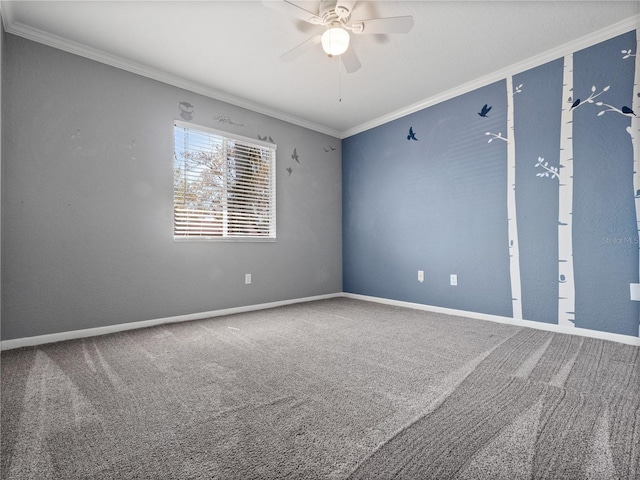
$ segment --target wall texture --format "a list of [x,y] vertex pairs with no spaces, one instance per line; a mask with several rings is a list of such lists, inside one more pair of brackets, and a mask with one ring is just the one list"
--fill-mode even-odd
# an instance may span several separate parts
[[[630,32],[343,140],[343,279],[346,292],[632,336],[639,336],[640,302],[631,300],[630,285],[639,283],[638,231],[636,222],[640,219],[640,118],[640,98],[636,31]],[[449,274],[458,274],[458,286],[449,285]],[[425,283],[418,282],[417,270],[425,270]]]
[[[3,340],[306,297],[342,291],[341,232],[341,144],[340,140],[45,46],[8,34],[4,43],[3,95],[2,254],[2,336]],[[193,123],[253,138],[271,137],[277,145],[277,241],[272,243],[240,242],[174,242],[172,234],[173,121],[191,117]],[[244,273],[252,273],[252,285],[244,286]],[[299,164],[290,157],[295,148],[299,156]]]

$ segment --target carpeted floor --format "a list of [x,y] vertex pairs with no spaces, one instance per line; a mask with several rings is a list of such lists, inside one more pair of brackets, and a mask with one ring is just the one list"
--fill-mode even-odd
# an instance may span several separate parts
[[255,312],[2,352],[1,475],[2,479],[376,479],[571,479],[640,479],[640,347],[339,298]]

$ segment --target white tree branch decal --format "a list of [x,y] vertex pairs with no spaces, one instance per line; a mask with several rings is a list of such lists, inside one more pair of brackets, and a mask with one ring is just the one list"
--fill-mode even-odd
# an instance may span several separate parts
[[[596,86],[592,86],[590,95],[586,100],[582,101],[579,98],[574,101],[570,109],[570,110],[574,110],[583,105],[588,104],[586,103],[592,104],[594,103],[594,99],[606,92],[610,89],[610,85],[605,87],[598,93],[596,93]],[[571,97],[569,97],[569,101],[571,101]]]
[[536,174],[537,177],[549,177],[552,179],[556,178],[559,179],[559,171],[558,167],[550,166],[548,164],[543,157],[539,157],[535,167],[541,167],[544,171]]
[[611,105],[607,104],[603,102],[597,102],[596,105],[600,107],[606,107],[607,109],[599,112],[596,116],[601,116],[608,112],[612,112],[617,113],[621,115],[631,117],[635,116],[633,110],[626,106],[624,106],[620,109],[617,108]]
[[500,132],[497,134],[490,132],[486,132],[485,135],[487,135],[491,136],[487,143],[491,143],[494,139],[504,140],[502,141],[508,142],[508,140],[507,138],[502,136],[501,132]]

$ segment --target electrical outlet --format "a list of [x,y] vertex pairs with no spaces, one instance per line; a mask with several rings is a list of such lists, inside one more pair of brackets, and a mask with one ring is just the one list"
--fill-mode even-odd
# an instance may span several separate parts
[[423,270],[419,270],[418,273],[418,280],[420,283],[424,282],[424,272]]
[[630,286],[630,299],[633,301],[640,301],[640,284],[636,283],[631,283]]
[[245,284],[248,285],[252,283],[252,280],[251,275],[252,274],[249,273],[245,274]]
[[455,286],[459,285],[458,284],[458,281],[457,274],[451,274],[450,277],[450,285]]

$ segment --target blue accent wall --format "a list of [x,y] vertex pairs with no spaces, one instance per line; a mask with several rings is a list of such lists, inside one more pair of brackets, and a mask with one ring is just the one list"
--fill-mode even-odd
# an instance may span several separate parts
[[[504,79],[343,140],[343,287],[346,292],[507,317],[513,317],[508,226],[507,171],[507,83]],[[638,240],[633,185],[633,152],[629,132],[630,116],[619,111],[601,113],[609,104],[618,109],[638,103],[633,97],[635,57],[623,59],[622,50],[636,50],[635,30],[574,53],[573,98],[562,98],[564,58],[512,75],[515,154],[515,201],[517,212],[522,318],[552,324],[558,323],[558,238],[559,180],[552,173],[559,165],[561,142],[561,111],[579,98],[584,103],[573,108],[574,177],[573,182],[573,248],[576,327],[638,337],[640,302],[630,300],[629,284],[639,282]],[[458,274],[458,286],[449,286],[449,274]],[[418,282],[417,270],[425,271],[425,282]],[[410,127],[417,140],[409,138]],[[588,102],[589,95],[602,93]]]
[[[630,301],[629,282],[638,283],[638,238],[635,226],[636,218],[633,188],[633,152],[629,134],[626,130],[631,121],[629,117],[613,112],[597,115],[607,107],[593,103],[576,110],[574,124],[574,254],[576,288],[576,326],[638,336],[638,302]],[[619,108],[632,105],[632,94],[634,78],[634,59],[623,59],[622,50],[631,49],[635,51],[636,41],[635,32],[630,32],[576,53],[574,57],[574,96],[588,95],[594,85],[597,92],[610,85],[609,91],[595,99]]]
[[[486,130],[506,133],[506,116],[495,114],[484,118],[477,115],[484,104],[492,105],[492,112],[506,109],[505,82],[498,82],[349,138],[343,142],[343,289],[348,292],[499,315],[510,316],[511,310],[505,194],[506,190],[506,145],[502,141],[487,145]],[[458,287],[449,286],[449,274],[458,274]],[[425,283],[417,282],[417,270],[425,270]],[[417,140],[406,140],[410,128],[414,130]]]
[[554,324],[558,323],[558,209],[559,205],[557,180],[537,177],[541,170],[535,166],[540,156],[551,166],[558,167],[559,163],[562,92],[563,60],[561,59],[513,76],[514,85],[522,85],[522,91],[514,96],[514,116],[516,163],[516,199],[520,248],[520,264],[523,308],[523,318]]

